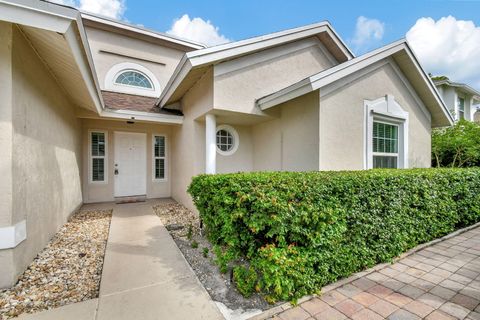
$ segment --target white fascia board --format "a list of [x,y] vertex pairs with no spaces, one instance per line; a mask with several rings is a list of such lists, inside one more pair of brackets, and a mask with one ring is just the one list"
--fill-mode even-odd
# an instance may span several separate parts
[[448,120],[450,125],[454,125],[454,120],[452,115],[449,111],[443,100],[440,95],[434,83],[428,74],[423,68],[419,62],[417,57],[406,40],[404,40],[407,53],[417,69],[417,70],[421,75],[424,81],[427,83],[430,90],[438,104],[441,106],[443,112]]
[[70,9],[52,4],[48,5],[40,1],[32,1],[10,0],[8,1],[0,0],[0,20],[27,26],[64,34],[69,28],[71,23],[76,17],[76,12],[74,9]]
[[118,21],[104,17],[103,17],[89,13],[83,12],[81,14],[82,18],[104,24],[109,25],[121,29],[130,31],[148,36],[181,45],[185,47],[189,47],[193,49],[202,49],[206,47],[204,44],[199,43],[164,34],[162,33],[132,25],[121,21]]
[[182,81],[184,80],[192,68],[191,62],[185,54],[179,63],[176,68],[172,76],[169,80],[166,86],[164,91],[162,91],[157,104],[162,107],[166,104]]
[[103,118],[109,118],[126,120],[139,121],[152,122],[166,124],[182,124],[184,117],[175,115],[159,114],[152,113],[128,110],[108,110],[106,109],[101,112],[100,116]]
[[255,51],[262,50],[302,38],[305,38],[311,36],[327,31],[326,23],[322,23],[321,25],[308,28],[301,28],[289,30],[264,36],[246,40],[195,51],[186,54],[194,67],[202,66],[226,59],[239,56],[250,53]]
[[[82,40],[79,44],[76,30],[73,25],[64,35],[65,38],[71,50],[73,56],[81,74],[93,103],[98,114],[103,110],[103,102],[101,96],[99,87],[96,79],[95,72],[93,68],[93,64],[89,58],[89,47],[85,48]],[[78,33],[82,36],[82,31]]]
[[79,12],[77,17],[76,22],[78,28],[78,32],[80,36],[81,42],[87,60],[86,62],[90,70],[93,82],[97,95],[97,99],[94,99],[96,105],[97,113],[104,109],[104,105],[103,98],[98,80],[97,74],[94,63],[86,32],[81,18],[81,14]]
[[[352,50],[351,50],[339,35],[331,25],[328,21],[327,24],[329,28],[329,32],[331,32],[331,37],[337,45],[348,58],[349,56],[348,60],[352,59],[356,57]],[[332,35],[333,33],[333,37]]]
[[256,101],[256,105],[263,111],[267,109],[298,97],[311,92],[314,91],[310,78],[306,78],[298,82],[293,85],[276,92],[272,94],[259,99]]

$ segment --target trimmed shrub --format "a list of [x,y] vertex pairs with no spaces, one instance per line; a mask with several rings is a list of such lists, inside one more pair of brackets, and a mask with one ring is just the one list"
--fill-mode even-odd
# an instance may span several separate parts
[[[386,262],[417,245],[445,235],[457,229],[480,221],[480,169],[437,169],[379,170],[340,172],[271,172],[212,175],[201,175],[194,178],[188,190],[191,195],[203,221],[209,239],[217,248],[216,253],[224,271],[227,265],[234,266],[241,261],[248,261],[249,271],[237,269],[236,279],[242,279],[242,294],[249,296],[253,287],[263,292],[268,301],[293,300],[303,295],[317,292],[322,286],[381,262]],[[255,273],[256,284],[252,284],[253,278],[246,277]]]

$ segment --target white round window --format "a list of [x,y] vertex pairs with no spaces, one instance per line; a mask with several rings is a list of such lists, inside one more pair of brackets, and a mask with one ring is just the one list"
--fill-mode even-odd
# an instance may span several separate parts
[[217,127],[216,136],[216,145],[218,153],[224,155],[230,155],[234,153],[238,148],[239,140],[238,134],[234,128],[230,126],[226,125],[221,125]]

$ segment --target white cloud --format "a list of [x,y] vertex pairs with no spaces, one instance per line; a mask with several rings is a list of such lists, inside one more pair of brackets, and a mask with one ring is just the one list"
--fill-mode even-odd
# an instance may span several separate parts
[[123,15],[126,9],[125,0],[49,0],[52,2],[64,5],[75,7],[81,10],[95,14],[97,14],[116,19],[123,19]]
[[429,17],[418,19],[414,26],[407,32],[406,37],[425,69],[429,72],[435,75],[447,75],[451,80],[468,83],[480,89],[480,27],[478,27],[471,21],[457,20],[455,17],[449,16],[443,17],[437,21]]
[[232,41],[219,33],[219,28],[215,26],[208,20],[206,21],[201,18],[197,17],[191,19],[186,13],[182,17],[174,21],[171,29],[166,32],[169,34],[174,35],[183,38],[202,43],[206,45],[211,46],[218,45]]
[[102,15],[108,17],[116,19],[122,19],[124,13],[126,9],[125,2],[124,0],[80,0],[79,8],[82,10]]
[[355,31],[354,36],[351,42],[355,47],[355,51],[363,52],[369,49],[373,46],[381,41],[383,37],[385,28],[384,23],[376,19],[370,19],[360,15],[357,19]]

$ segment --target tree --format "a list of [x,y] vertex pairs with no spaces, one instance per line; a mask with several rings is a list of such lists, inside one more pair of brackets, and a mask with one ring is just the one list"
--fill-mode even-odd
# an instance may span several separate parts
[[434,81],[448,80],[450,79],[446,76],[442,75],[438,76],[433,76],[430,72],[429,74],[430,78]]
[[459,120],[454,126],[437,129],[432,130],[432,166],[443,167],[465,167],[480,166],[480,124],[463,120]]

